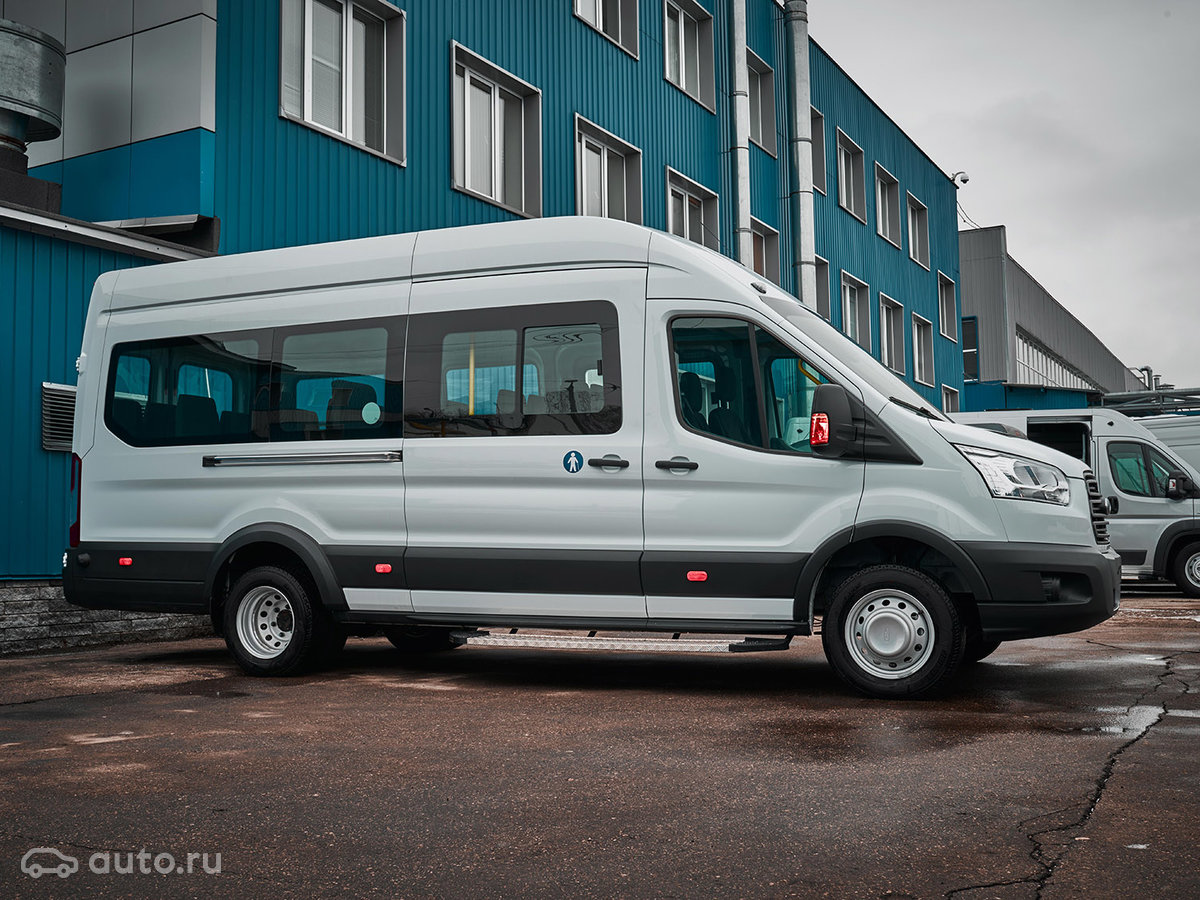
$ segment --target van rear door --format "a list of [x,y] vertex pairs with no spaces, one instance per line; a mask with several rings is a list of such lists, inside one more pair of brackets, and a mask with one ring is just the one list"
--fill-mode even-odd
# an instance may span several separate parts
[[818,458],[812,454],[809,432],[812,395],[824,376],[812,362],[743,307],[730,306],[725,314],[712,302],[652,300],[647,303],[646,355],[645,534],[642,574],[650,619],[793,622],[796,584],[806,560],[828,537],[852,527],[863,489],[864,463],[860,460]]

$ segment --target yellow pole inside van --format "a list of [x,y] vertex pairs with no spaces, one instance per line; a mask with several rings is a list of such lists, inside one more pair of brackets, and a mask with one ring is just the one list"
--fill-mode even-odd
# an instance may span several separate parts
[[474,409],[475,391],[475,345],[474,336],[472,333],[470,341],[468,372],[469,381],[468,402],[468,410],[467,414],[472,417],[475,413]]

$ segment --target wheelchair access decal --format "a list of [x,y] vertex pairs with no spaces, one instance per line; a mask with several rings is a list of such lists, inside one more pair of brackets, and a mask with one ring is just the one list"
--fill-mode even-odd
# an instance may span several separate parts
[[566,453],[563,459],[563,467],[569,473],[574,474],[579,472],[583,466],[583,457],[580,451],[573,450]]

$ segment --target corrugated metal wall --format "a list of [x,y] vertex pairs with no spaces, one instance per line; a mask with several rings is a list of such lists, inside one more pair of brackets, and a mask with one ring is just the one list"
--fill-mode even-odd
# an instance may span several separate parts
[[[955,188],[946,173],[930,160],[815,42],[811,45],[812,104],[824,117],[827,194],[815,193],[815,241],[817,254],[830,262],[832,323],[842,328],[839,294],[841,269],[870,286],[872,353],[879,358],[879,293],[883,293],[905,306],[905,373],[912,384],[913,352],[910,314],[915,312],[934,323],[934,362],[937,387],[929,388],[914,383],[914,387],[940,409],[942,384],[961,391],[963,382],[961,344],[940,336],[938,308],[938,270],[959,284],[959,260]],[[836,136],[838,127],[862,149],[864,157],[866,208],[866,224],[838,206]],[[877,234],[874,174],[876,161],[898,179],[902,214],[900,249]],[[904,203],[908,192],[928,207],[930,266],[929,271],[909,258],[910,239]]]
[[102,272],[146,264],[145,259],[0,226],[0,386],[0,419],[8,433],[0,473],[0,496],[7,504],[0,522],[0,579],[57,577],[61,571],[61,557],[74,511],[69,487],[71,454],[41,450],[40,384],[45,381],[75,385],[74,364],[80,349],[84,320],[93,282]]
[[963,316],[975,316],[978,320],[980,382],[1011,381],[1015,373],[1015,356],[1014,332],[1009,325],[1005,297],[1006,234],[1003,225],[961,232],[959,238],[962,281],[960,293]]

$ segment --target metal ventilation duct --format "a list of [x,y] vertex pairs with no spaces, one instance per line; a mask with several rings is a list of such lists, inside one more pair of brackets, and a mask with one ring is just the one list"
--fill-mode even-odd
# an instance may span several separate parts
[[55,139],[61,134],[65,68],[65,47],[52,37],[35,29],[0,18],[0,147],[24,155],[27,142]]

